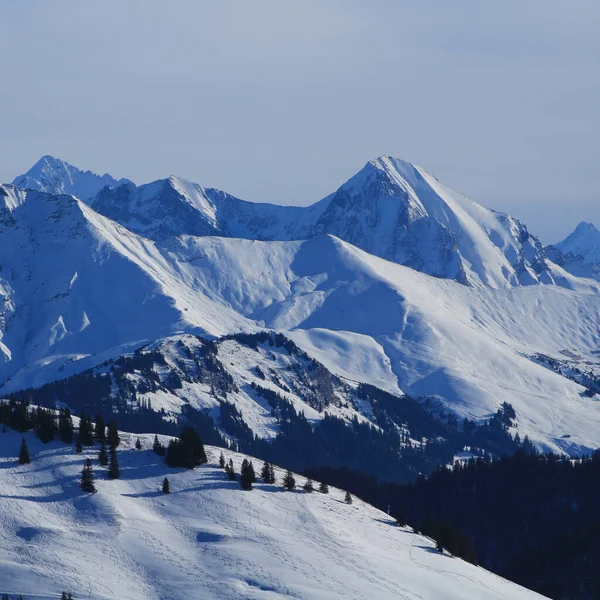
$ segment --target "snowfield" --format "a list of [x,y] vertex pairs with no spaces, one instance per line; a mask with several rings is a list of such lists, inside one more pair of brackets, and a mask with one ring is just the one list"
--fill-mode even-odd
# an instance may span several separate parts
[[[77,455],[72,448],[56,441],[45,446],[32,434],[26,434],[33,462],[20,467],[15,459],[21,435],[11,431],[0,435],[0,592],[23,595],[25,600],[57,598],[64,589],[76,597],[94,600],[274,599],[279,598],[309,599],[530,600],[542,597],[461,560],[436,551],[431,540],[395,524],[389,516],[355,499],[351,506],[343,503],[344,491],[331,488],[330,494],[283,491],[278,485],[257,484],[252,492],[242,491],[238,483],[229,481],[217,464],[220,448],[208,447],[209,464],[192,471],[168,468],[150,449],[153,435],[140,436],[144,450],[134,450],[135,437],[124,433],[118,452],[122,479],[110,481],[94,459],[97,493],[89,496],[79,490],[79,477],[85,457],[96,458],[97,448]],[[172,493],[165,496],[159,489],[165,474],[169,477]],[[232,457],[238,473],[243,456],[225,451],[226,458]],[[297,486],[305,483],[303,477],[297,477]]]

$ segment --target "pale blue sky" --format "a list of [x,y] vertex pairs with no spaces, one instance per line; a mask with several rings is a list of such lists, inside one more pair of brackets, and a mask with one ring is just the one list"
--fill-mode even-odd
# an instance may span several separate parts
[[600,222],[600,200],[596,172],[600,146],[600,8],[598,1],[510,0],[499,2],[433,0],[426,2],[395,0],[174,0],[54,0],[0,1],[0,181],[10,181],[44,154],[53,154],[83,168],[144,182],[174,173],[245,199],[307,205],[331,192],[370,159],[385,153],[420,164],[447,184],[486,205],[522,218],[532,231],[548,243],[563,237],[582,219]]

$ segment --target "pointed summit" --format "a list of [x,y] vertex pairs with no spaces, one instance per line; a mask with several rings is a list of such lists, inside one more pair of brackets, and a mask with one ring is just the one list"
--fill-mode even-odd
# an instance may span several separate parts
[[90,171],[84,171],[58,158],[48,155],[44,155],[25,173],[15,178],[13,184],[19,187],[55,194],[66,194],[73,195],[83,200],[88,200],[97,194],[102,189],[107,186],[112,188],[125,183],[132,183],[126,179],[117,180],[108,174],[98,175]]
[[592,223],[588,222],[582,221],[570,235],[562,241],[554,245],[557,248],[564,254],[572,254],[576,256],[580,256],[587,262],[600,267],[600,232]]

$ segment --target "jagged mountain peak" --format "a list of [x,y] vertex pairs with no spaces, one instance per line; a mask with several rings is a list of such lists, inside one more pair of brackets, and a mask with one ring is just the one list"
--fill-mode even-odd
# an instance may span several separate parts
[[572,233],[563,240],[553,246],[557,248],[564,254],[571,254],[575,256],[579,256],[589,263],[595,266],[600,266],[600,231],[590,222],[581,221]]
[[88,170],[84,171],[59,158],[49,155],[44,155],[25,173],[15,178],[13,184],[19,187],[55,194],[70,194],[84,200],[88,200],[97,194],[104,187],[115,187],[122,184],[131,182],[126,179],[117,180],[108,174],[100,175]]

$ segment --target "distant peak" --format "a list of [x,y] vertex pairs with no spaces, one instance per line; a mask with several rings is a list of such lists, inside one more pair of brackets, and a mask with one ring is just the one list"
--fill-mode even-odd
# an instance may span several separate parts
[[596,227],[595,226],[595,225],[590,222],[582,221],[577,226],[574,232],[584,233],[585,232],[600,233]]

